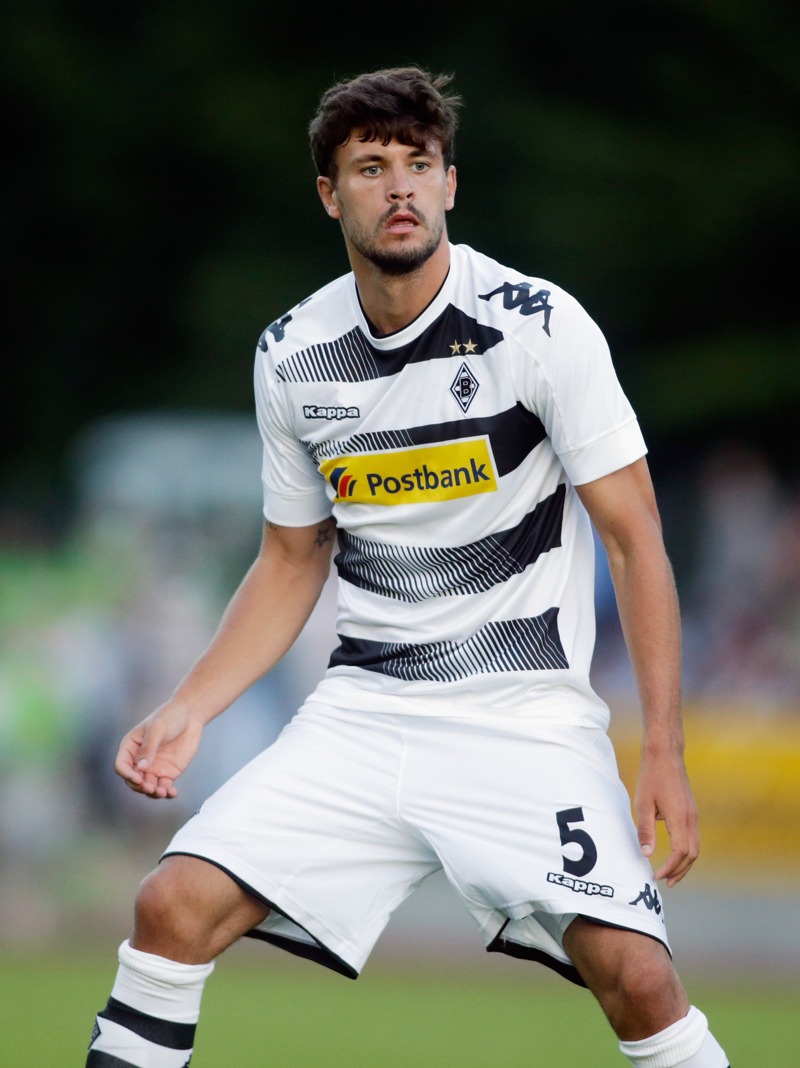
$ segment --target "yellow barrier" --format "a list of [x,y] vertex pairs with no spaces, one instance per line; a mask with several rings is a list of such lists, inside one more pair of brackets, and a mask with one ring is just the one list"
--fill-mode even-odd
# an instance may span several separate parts
[[[800,874],[800,708],[778,713],[772,711],[731,709],[704,706],[685,709],[686,762],[700,813],[702,858],[696,869],[698,876],[709,869],[714,876],[723,868],[729,869],[741,880],[784,884]],[[610,733],[616,748],[621,775],[633,797],[639,761],[640,729],[637,721],[627,716],[613,723]],[[666,852],[666,831],[660,823],[658,859]]]

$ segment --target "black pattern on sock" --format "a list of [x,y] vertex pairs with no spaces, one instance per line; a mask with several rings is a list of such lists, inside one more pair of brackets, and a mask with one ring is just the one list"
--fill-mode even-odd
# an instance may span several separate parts
[[111,997],[105,1009],[98,1014],[98,1022],[107,1019],[153,1043],[169,1049],[187,1050],[193,1048],[196,1025],[172,1022],[142,1013]]
[[[132,1068],[130,1063],[108,1053],[97,1051],[91,1051],[88,1057],[85,1068]],[[191,1054],[183,1067],[184,1068],[189,1068],[191,1058]]]
[[96,1051],[90,1051],[86,1063],[86,1068],[131,1068],[131,1062],[119,1058],[106,1052]]

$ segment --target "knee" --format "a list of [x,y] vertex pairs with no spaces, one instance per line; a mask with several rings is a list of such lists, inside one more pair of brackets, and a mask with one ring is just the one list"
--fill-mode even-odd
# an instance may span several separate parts
[[666,947],[659,942],[641,933],[602,926],[579,916],[568,929],[564,941],[564,947],[570,955],[587,985],[598,1000],[610,1023],[620,1039],[633,1040],[655,1034],[684,1016],[688,1011],[689,1003]]
[[605,989],[595,992],[614,1030],[620,1038],[647,1037],[683,1017],[688,1010],[688,1000],[670,959],[666,953],[652,952],[628,961],[622,961],[613,975],[608,976]]
[[175,938],[191,921],[193,913],[182,887],[182,882],[173,870],[166,868],[156,868],[140,883],[135,902],[135,926],[138,937],[151,937],[157,931],[160,937]]
[[246,893],[229,877],[214,866],[195,858],[175,856],[166,859],[142,881],[136,898],[134,931],[132,941],[134,948],[186,963],[201,963],[211,960],[249,930],[258,925],[269,911],[263,903]]
[[654,953],[649,955],[640,955],[636,960],[624,960],[620,962],[616,974],[610,977],[610,985],[614,996],[623,1003],[644,1006],[652,1001],[663,1002],[665,995],[671,988],[674,976],[674,971],[668,958],[664,955]]

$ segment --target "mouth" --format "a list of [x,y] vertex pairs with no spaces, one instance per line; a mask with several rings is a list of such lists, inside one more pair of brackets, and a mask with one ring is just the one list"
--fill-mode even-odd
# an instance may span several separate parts
[[384,227],[387,232],[400,235],[412,232],[420,225],[420,221],[413,213],[406,211],[400,211],[392,214],[387,220]]

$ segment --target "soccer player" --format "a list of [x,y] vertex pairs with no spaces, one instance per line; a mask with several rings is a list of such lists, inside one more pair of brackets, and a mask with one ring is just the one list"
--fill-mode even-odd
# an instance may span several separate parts
[[[457,194],[453,146],[460,104],[446,77],[412,67],[367,73],[328,88],[309,127],[322,209],[340,225],[351,269],[267,326],[256,352],[255,395],[263,443],[264,533],[258,556],[235,594],[209,647],[169,700],[123,738],[115,768],[132,789],[151,798],[172,798],[207,724],[284,656],[308,619],[328,575],[334,543],[338,541],[338,638],[325,676],[277,740],[225,783],[177,833],[138,892],[132,936],[122,943],[112,997],[97,1019],[86,1064],[92,1068],[178,1068],[189,1063],[204,984],[219,954],[243,935],[256,937],[356,978],[393,911],[426,877],[442,868],[479,928],[488,950],[546,963],[596,996],[630,1063],[645,1068],[724,1068],[729,1062],[673,970],[658,882],[674,887],[698,856],[697,814],[682,756],[679,611],[639,424],[618,382],[602,332],[577,302],[556,285],[449,242],[445,220]],[[594,637],[592,523],[605,544],[643,712],[642,758],[633,818],[606,731],[610,712],[588,681]],[[656,872],[651,868],[657,819],[666,821],[671,851]]]

